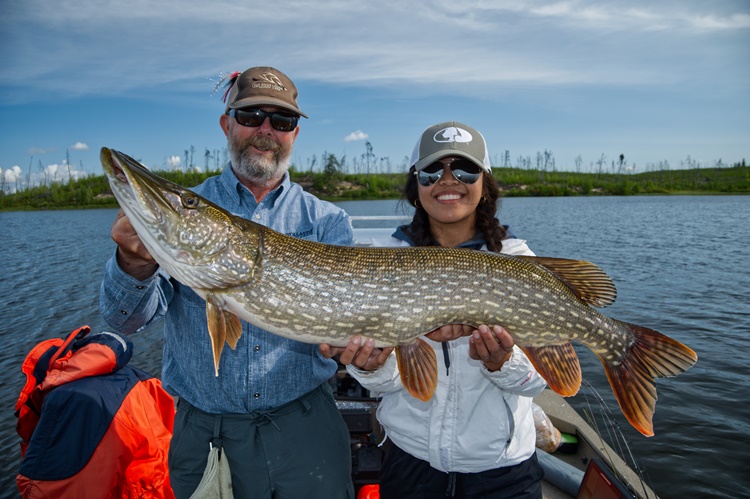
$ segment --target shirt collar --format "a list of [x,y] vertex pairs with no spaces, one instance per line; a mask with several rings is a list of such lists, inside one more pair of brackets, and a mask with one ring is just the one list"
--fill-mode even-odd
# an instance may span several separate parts
[[[462,248],[481,249],[485,244],[485,240],[481,234],[477,233],[471,239],[460,244],[456,247]],[[414,243],[409,234],[409,224],[398,227],[392,235],[395,238],[406,242],[413,247]]]
[[[484,238],[480,233],[476,233],[471,239],[460,244],[456,247],[475,249],[481,249],[485,246],[486,242]],[[414,243],[409,234],[409,224],[398,227],[392,235],[395,238],[406,242],[413,247]],[[506,232],[506,239],[517,237],[513,233],[508,225],[504,225]]]
[[[233,170],[229,162],[220,175],[220,180],[227,192],[235,204],[241,204],[241,193],[244,189],[252,198],[252,194],[249,191],[239,180]],[[272,207],[281,198],[284,193],[288,192],[291,185],[288,171],[285,173],[281,183],[278,187],[269,192],[264,200],[268,199]]]

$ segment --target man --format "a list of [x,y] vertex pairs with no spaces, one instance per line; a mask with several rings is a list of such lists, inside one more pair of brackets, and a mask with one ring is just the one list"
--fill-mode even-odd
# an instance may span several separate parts
[[[207,462],[210,445],[220,445],[231,469],[233,493],[235,498],[353,498],[349,433],[335,405],[328,380],[336,371],[336,362],[323,357],[316,346],[285,339],[245,323],[236,349],[223,349],[220,374],[215,377],[204,300],[160,269],[138,238],[126,217],[120,211],[111,231],[118,248],[115,255],[108,261],[101,289],[100,308],[109,325],[118,332],[133,333],[164,316],[163,386],[179,399],[169,457],[170,479],[177,498],[188,498],[199,484]],[[340,209],[309,194],[290,181],[287,171],[300,116],[307,117],[298,107],[296,87],[286,75],[272,67],[254,67],[233,76],[220,125],[227,138],[230,162],[220,176],[211,177],[193,190],[231,212],[292,236],[346,246],[353,242],[348,216]]]

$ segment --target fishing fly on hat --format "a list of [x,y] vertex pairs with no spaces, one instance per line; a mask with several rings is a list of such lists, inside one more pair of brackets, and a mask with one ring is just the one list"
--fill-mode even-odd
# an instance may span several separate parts
[[222,100],[228,104],[224,112],[228,113],[230,109],[236,109],[256,106],[269,105],[275,106],[307,118],[309,117],[300,110],[297,102],[298,92],[292,80],[282,72],[272,67],[263,66],[250,68],[242,72],[234,72],[227,76],[228,80],[226,90]]
[[414,149],[411,159],[411,165],[418,171],[443,158],[453,156],[464,158],[472,162],[486,172],[491,173],[491,167],[489,155],[484,138],[480,132],[470,126],[454,121],[449,121],[430,126],[423,132]]

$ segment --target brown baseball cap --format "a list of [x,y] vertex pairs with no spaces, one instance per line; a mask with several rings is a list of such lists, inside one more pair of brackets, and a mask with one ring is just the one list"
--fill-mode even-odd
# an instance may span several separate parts
[[485,171],[491,173],[491,165],[485,139],[479,131],[467,125],[453,121],[449,121],[430,126],[423,132],[416,144],[411,159],[411,165],[418,171],[443,158],[451,156],[461,157],[471,161]]
[[231,87],[227,99],[226,113],[231,109],[265,105],[273,105],[307,118],[309,117],[299,109],[297,102],[298,92],[293,82],[282,72],[272,67],[263,66],[250,68],[242,72],[230,83]]

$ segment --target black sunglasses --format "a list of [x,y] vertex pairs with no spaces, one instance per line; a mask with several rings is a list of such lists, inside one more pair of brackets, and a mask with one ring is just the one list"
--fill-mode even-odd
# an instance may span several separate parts
[[298,116],[289,113],[273,112],[267,112],[257,108],[249,108],[245,109],[231,109],[229,115],[235,118],[236,122],[242,126],[251,127],[260,127],[267,117],[270,118],[270,123],[273,129],[284,132],[289,132],[295,129],[298,123]]
[[445,171],[444,169],[447,165],[455,179],[465,184],[475,184],[482,174],[482,170],[474,163],[468,160],[462,159],[457,159],[448,164],[444,164],[439,161],[435,162],[420,170],[413,173],[417,176],[418,182],[423,186],[429,186],[439,181]]

